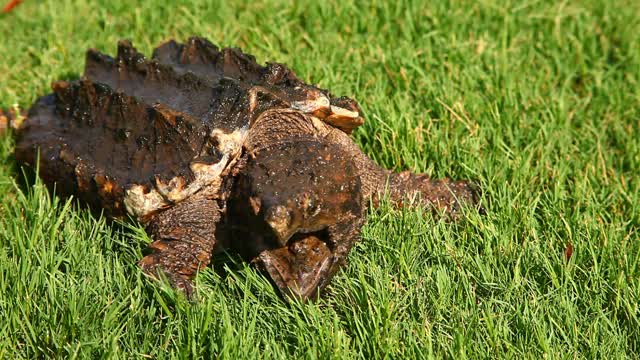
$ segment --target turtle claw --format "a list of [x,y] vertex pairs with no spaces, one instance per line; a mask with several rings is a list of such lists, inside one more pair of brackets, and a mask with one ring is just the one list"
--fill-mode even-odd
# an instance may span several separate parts
[[138,263],[145,275],[154,280],[158,281],[164,278],[167,280],[173,289],[185,295],[187,299],[192,300],[194,295],[194,290],[193,281],[187,276],[170,272],[161,265],[157,256],[157,254],[151,254],[146,256]]

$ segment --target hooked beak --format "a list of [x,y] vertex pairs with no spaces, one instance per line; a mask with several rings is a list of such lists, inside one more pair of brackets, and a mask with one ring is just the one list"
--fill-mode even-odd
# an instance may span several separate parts
[[292,215],[284,206],[278,205],[269,208],[265,213],[264,218],[267,223],[272,229],[277,238],[278,242],[281,246],[285,246],[290,238],[295,232],[295,228],[292,227]]

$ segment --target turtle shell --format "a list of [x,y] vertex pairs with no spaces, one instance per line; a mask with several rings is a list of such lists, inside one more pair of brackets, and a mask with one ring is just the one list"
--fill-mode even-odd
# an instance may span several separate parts
[[193,37],[183,44],[171,40],[155,48],[151,60],[142,55],[127,41],[119,41],[115,59],[94,49],[87,50],[85,73],[80,80],[55,82],[52,86],[53,93],[39,98],[28,112],[27,119],[18,133],[16,156],[18,161],[39,167],[39,175],[50,185],[55,184],[56,192],[63,195],[75,195],[93,207],[105,209],[108,215],[117,217],[128,213],[141,219],[184,199],[205,188],[215,193],[242,151],[242,145],[255,119],[264,111],[276,108],[291,108],[314,115],[347,132],[362,123],[359,107],[353,100],[344,97],[334,98],[328,91],[303,83],[287,66],[277,63],[257,64],[254,57],[234,48],[220,49],[205,39]]

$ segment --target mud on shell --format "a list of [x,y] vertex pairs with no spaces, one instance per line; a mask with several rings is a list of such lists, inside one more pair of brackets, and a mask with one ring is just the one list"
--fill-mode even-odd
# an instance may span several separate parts
[[127,41],[119,41],[116,57],[111,57],[93,49],[87,51],[84,77],[72,82],[61,81],[53,84],[53,93],[40,98],[29,111],[28,120],[19,132],[15,155],[20,162],[35,165],[38,148],[40,152],[40,173],[48,184],[57,183],[57,193],[65,195],[74,194],[97,209],[105,209],[111,216],[121,216],[126,212],[140,218],[188,198],[204,187],[218,184],[241,153],[242,145],[253,120],[266,110],[278,108],[292,108],[311,113],[331,121],[337,117],[347,117],[344,128],[349,131],[363,120],[354,101],[335,98],[327,91],[304,83],[285,65],[270,62],[265,66],[257,64],[254,57],[234,48],[219,48],[202,38],[190,38],[184,45],[170,40],[156,48],[150,60],[141,54]]

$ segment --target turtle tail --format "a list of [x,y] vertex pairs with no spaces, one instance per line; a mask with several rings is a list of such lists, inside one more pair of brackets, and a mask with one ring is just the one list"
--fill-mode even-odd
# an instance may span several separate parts
[[331,141],[342,145],[346,152],[350,154],[359,170],[362,184],[363,196],[372,200],[372,206],[377,207],[383,199],[387,199],[396,206],[410,206],[423,205],[437,212],[443,212],[452,218],[456,218],[464,205],[476,207],[480,213],[486,213],[480,204],[481,193],[480,189],[474,181],[454,180],[446,178],[434,179],[425,174],[419,174],[408,171],[396,172],[385,169],[377,164],[365,154],[350,138],[346,133],[338,131],[331,131],[324,136]]

